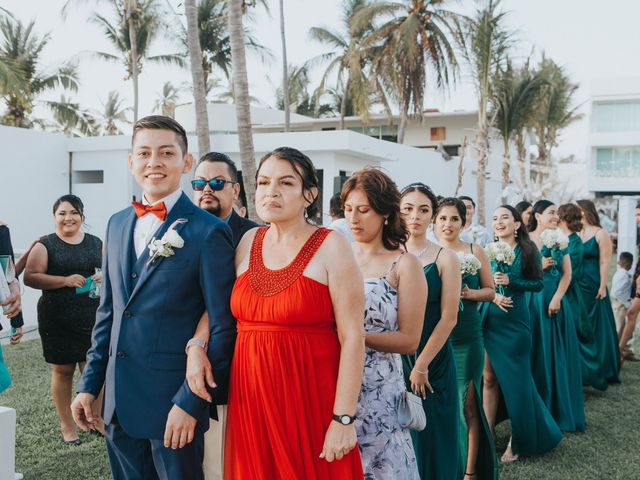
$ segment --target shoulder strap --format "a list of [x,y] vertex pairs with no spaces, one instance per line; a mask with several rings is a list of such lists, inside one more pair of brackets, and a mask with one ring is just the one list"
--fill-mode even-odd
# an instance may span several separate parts
[[332,231],[331,229],[320,227],[313,233],[305,243],[292,263],[293,266],[294,264],[301,275],[302,273],[317,251],[319,249],[326,238]]
[[438,251],[434,261],[433,263],[437,263],[437,259],[438,261],[439,256],[443,249],[443,247],[441,247]]
[[470,250],[473,255],[473,242],[471,242],[470,245]]
[[405,251],[401,251],[401,253],[395,258],[393,262],[387,270],[382,277],[383,278],[387,278],[395,269],[401,258],[405,253]]
[[251,270],[263,265],[262,260],[262,252],[263,240],[267,230],[268,230],[268,227],[260,227],[256,232],[250,249],[249,266],[248,268]]

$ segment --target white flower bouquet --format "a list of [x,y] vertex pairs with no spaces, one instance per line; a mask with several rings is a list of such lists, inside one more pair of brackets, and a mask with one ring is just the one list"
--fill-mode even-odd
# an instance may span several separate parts
[[559,273],[556,265],[562,263],[562,257],[563,253],[562,251],[568,247],[569,240],[567,236],[558,229],[546,229],[539,235],[542,242],[541,255],[544,257],[551,257],[555,263],[551,268],[551,274],[556,277]]
[[460,263],[460,268],[461,274],[463,278],[470,276],[475,275],[481,267],[481,264],[477,257],[470,253],[457,252]]
[[[488,244],[485,248],[485,251],[490,261],[494,262],[496,272],[504,273],[508,273],[512,264],[515,260],[515,251],[507,242],[497,241]],[[504,285],[497,285],[496,290],[499,294],[504,295],[505,293]]]

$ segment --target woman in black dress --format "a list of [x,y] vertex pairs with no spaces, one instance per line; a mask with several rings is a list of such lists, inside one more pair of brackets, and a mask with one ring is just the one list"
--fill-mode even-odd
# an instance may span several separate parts
[[99,299],[91,297],[88,292],[78,294],[75,289],[84,286],[88,276],[98,283],[101,279],[100,274],[96,274],[96,268],[101,266],[102,242],[98,237],[81,232],[84,217],[82,200],[73,195],[66,195],[55,201],[53,209],[56,231],[40,239],[33,248],[28,259],[24,279],[26,285],[43,291],[38,303],[38,323],[45,361],[52,366],[51,391],[60,421],[63,440],[69,444],[80,444],[72,417],[70,408],[73,378],[76,365],[83,371],[86,354],[90,346],[92,331]]

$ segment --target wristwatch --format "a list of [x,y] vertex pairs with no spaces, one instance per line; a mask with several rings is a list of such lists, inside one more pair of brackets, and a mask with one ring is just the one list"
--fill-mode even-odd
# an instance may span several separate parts
[[197,346],[201,348],[206,352],[207,348],[207,344],[208,343],[203,340],[195,338],[191,338],[187,343],[185,349],[185,353],[188,354],[188,351],[191,346]]
[[344,414],[346,415],[339,415],[333,414],[333,420],[341,424],[342,425],[349,425],[354,423],[357,417]]

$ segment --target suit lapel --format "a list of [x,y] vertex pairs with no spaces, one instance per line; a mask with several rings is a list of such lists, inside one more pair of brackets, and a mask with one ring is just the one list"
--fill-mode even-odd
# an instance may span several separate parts
[[122,233],[121,245],[126,247],[121,249],[120,260],[122,278],[125,289],[125,298],[129,297],[131,293],[131,274],[133,266],[132,257],[135,257],[134,250],[135,252],[134,246],[133,235],[137,217],[132,206],[124,222]]
[[[188,220],[193,213],[194,207],[188,197],[183,193],[164,221],[154,235],[155,239],[160,239],[166,232],[171,224],[180,218],[185,218]],[[130,295],[128,305],[138,293],[149,278],[161,263],[165,257],[157,257],[150,265],[149,262],[150,259],[148,247],[144,251],[140,256],[137,262],[145,262],[141,267],[141,272],[137,283]],[[187,224],[184,223],[176,225],[175,229],[178,233]]]

